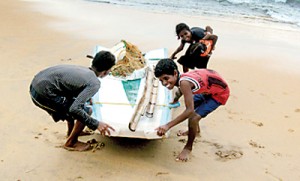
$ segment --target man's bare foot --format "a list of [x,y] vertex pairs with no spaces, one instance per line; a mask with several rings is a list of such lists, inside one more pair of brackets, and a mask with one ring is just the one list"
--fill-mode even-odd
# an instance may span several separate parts
[[189,157],[189,155],[191,152],[192,151],[186,148],[184,148],[181,153],[177,156],[176,161],[181,161],[185,162],[188,161]]
[[91,149],[92,148],[91,145],[92,144],[80,142],[79,141],[77,142],[73,145],[68,145],[66,144],[62,147],[65,149],[69,151],[79,151],[79,152],[83,151],[87,151]]

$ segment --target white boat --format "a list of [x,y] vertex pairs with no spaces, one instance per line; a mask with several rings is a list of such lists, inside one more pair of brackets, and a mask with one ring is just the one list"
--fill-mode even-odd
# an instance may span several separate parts
[[[101,82],[101,87],[96,95],[92,98],[93,102],[93,112],[92,116],[97,119],[109,124],[116,130],[110,133],[112,137],[123,137],[147,139],[161,139],[162,137],[158,136],[155,129],[161,125],[165,124],[171,120],[171,109],[167,106],[172,100],[172,92],[163,86],[154,75],[154,67],[158,60],[168,57],[166,48],[161,48],[147,52],[144,56],[145,60],[145,67],[137,70],[125,77],[116,77],[111,74],[100,80]],[[94,54],[102,50],[108,50],[114,54],[118,60],[120,55],[126,50],[126,41],[122,41],[110,49],[100,46],[95,46]],[[168,137],[169,133],[164,136]]]

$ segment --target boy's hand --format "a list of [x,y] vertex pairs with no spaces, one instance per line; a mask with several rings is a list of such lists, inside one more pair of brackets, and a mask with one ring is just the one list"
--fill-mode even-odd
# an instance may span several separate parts
[[93,105],[93,102],[92,97],[89,101],[90,105]]
[[97,129],[99,130],[101,135],[106,135],[107,132],[107,135],[110,135],[110,130],[114,131],[116,130],[109,125],[105,123],[100,121]]
[[213,30],[210,26],[206,26],[206,28],[205,28],[207,32],[210,32],[208,33],[213,34]]
[[177,99],[173,99],[173,101],[168,104],[175,104],[179,101]]
[[163,125],[159,127],[154,130],[157,130],[157,134],[158,136],[162,136],[166,134],[165,133],[169,130],[169,126],[167,125]]
[[178,58],[174,56],[176,55],[171,55],[170,58],[171,59],[173,60],[176,59]]

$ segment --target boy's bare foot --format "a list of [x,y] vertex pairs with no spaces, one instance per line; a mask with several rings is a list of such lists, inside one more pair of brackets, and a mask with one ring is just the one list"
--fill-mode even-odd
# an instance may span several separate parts
[[[83,131],[78,135],[81,136],[85,136],[92,135],[95,133],[90,131],[85,130]],[[68,132],[66,136],[68,138],[69,137],[71,133]]]
[[192,151],[186,148],[184,148],[181,153],[177,156],[176,161],[181,161],[185,162],[188,161],[189,157],[189,155],[191,152]]
[[177,136],[187,136],[189,132],[190,131],[186,131],[180,130],[177,132]]
[[95,133],[93,132],[92,132],[84,130],[85,131],[83,131],[78,135],[80,136],[93,135]]
[[[188,136],[189,132],[190,131],[184,131],[180,130],[177,132],[177,136]],[[200,132],[199,130],[196,134],[196,136],[200,136]]]
[[74,145],[68,145],[66,144],[62,147],[65,149],[69,151],[79,151],[79,152],[83,151],[87,151],[91,149],[92,148],[90,144],[89,143],[85,143],[77,141]]

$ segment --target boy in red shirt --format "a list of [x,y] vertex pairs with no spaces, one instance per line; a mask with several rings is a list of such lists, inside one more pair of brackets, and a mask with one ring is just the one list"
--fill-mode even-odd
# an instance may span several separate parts
[[[161,59],[157,64],[155,68],[155,76],[161,81],[162,85],[170,90],[177,86],[182,93],[176,95],[183,95],[186,108],[181,114],[168,123],[157,128],[157,134],[162,137],[169,129],[178,124],[182,122],[186,119],[188,119],[188,132],[186,133],[188,136],[188,140],[182,152],[178,155],[176,160],[184,161],[188,161],[189,154],[192,150],[192,146],[197,132],[200,132],[199,123],[200,119],[205,117],[221,105],[225,105],[228,99],[230,92],[228,85],[225,81],[218,73],[213,70],[207,69],[199,69],[188,72],[180,75],[177,66],[174,62],[169,59]],[[180,96],[175,96],[174,102],[177,102]]]

